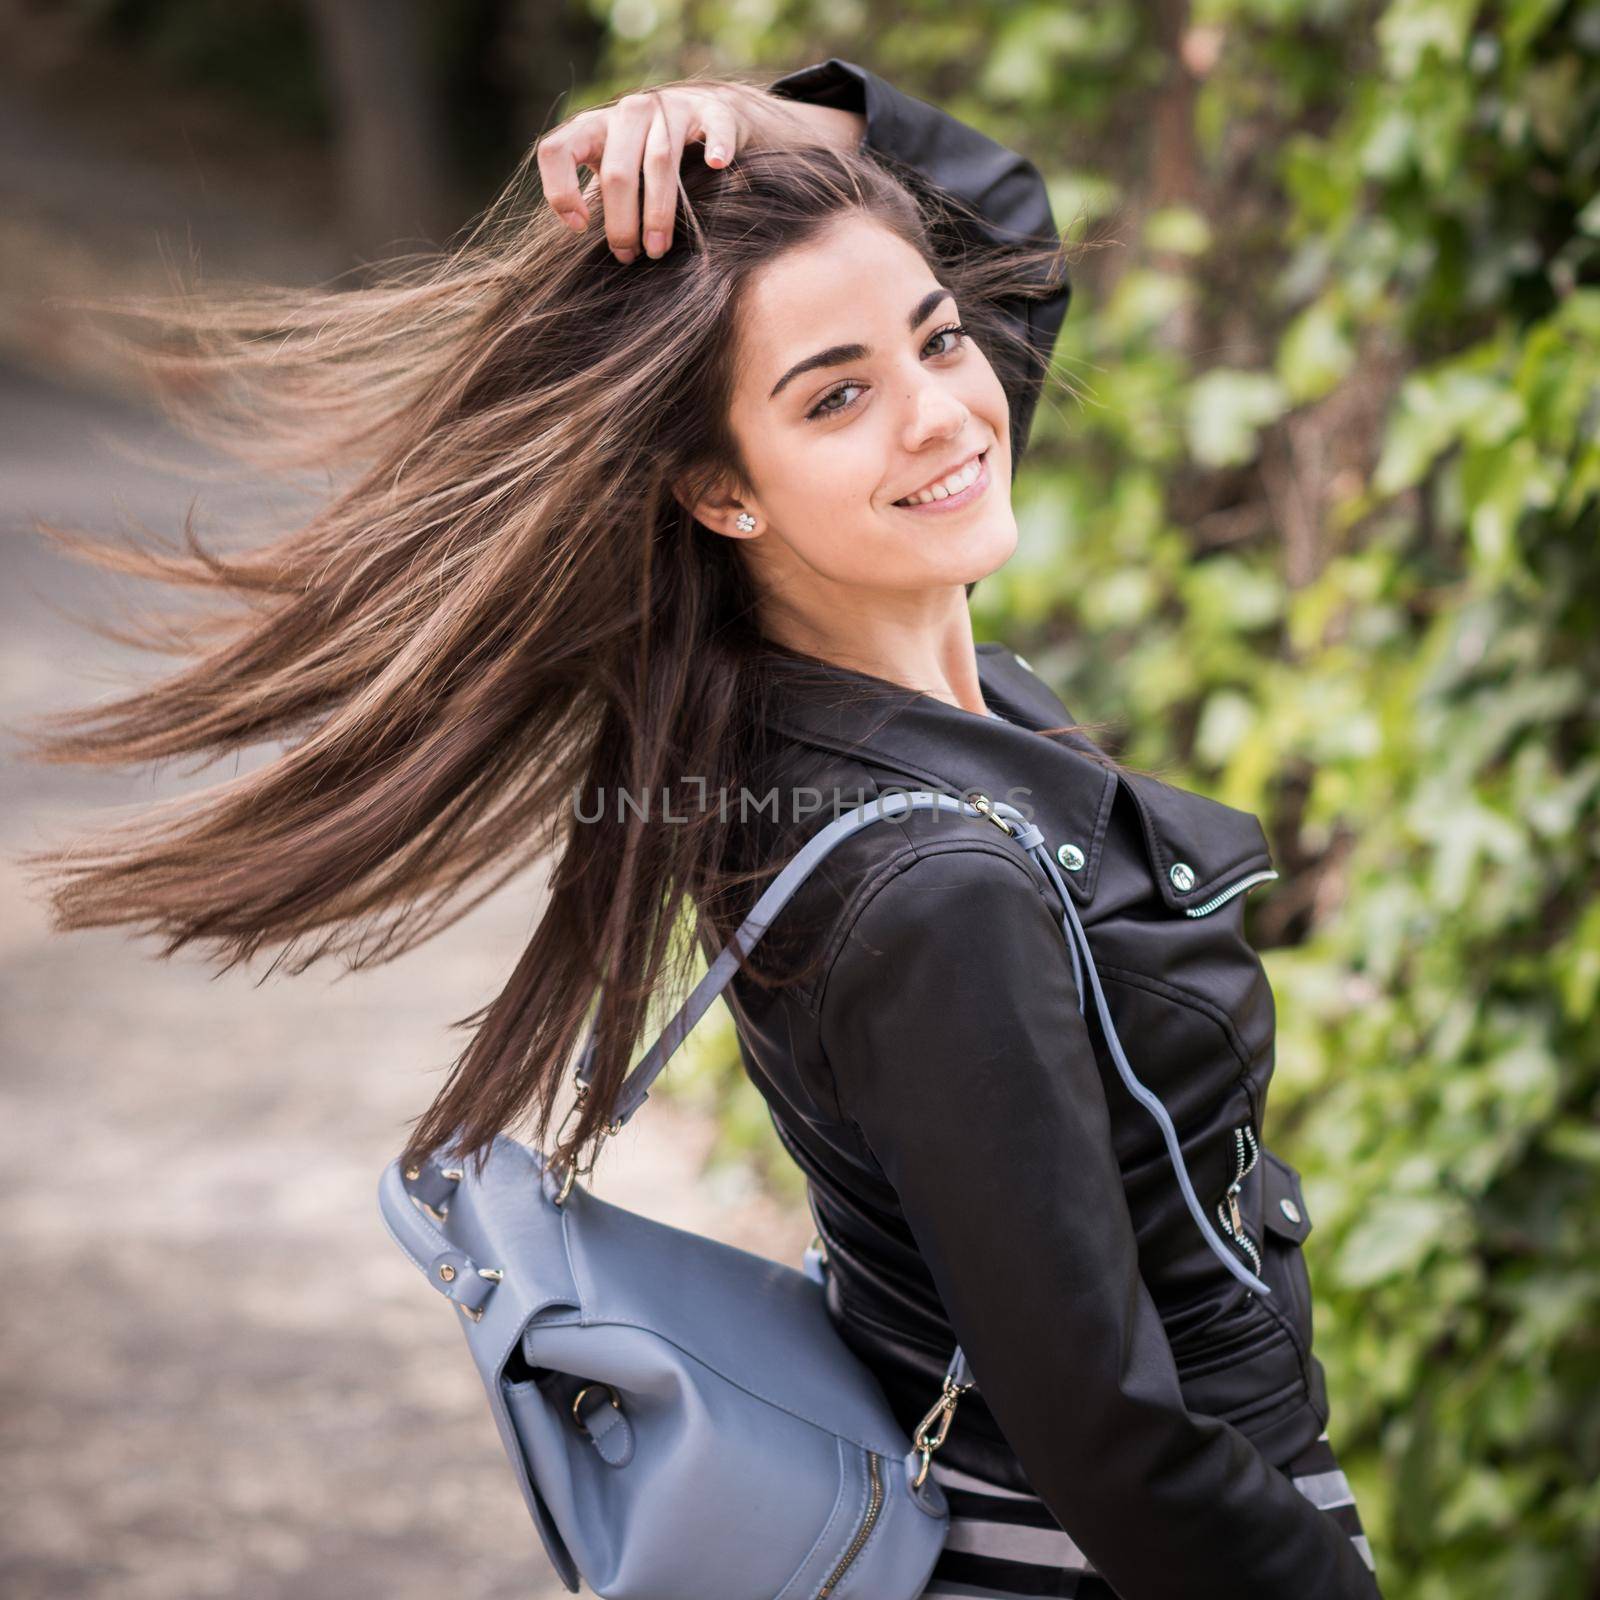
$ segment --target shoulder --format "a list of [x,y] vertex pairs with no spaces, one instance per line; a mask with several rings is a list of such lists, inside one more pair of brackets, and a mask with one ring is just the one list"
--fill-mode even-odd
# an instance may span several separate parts
[[841,905],[830,934],[819,1004],[835,980],[863,975],[871,981],[887,976],[914,952],[920,966],[979,963],[993,967],[1037,957],[1036,938],[1053,936],[1054,918],[1049,907],[1050,888],[1025,854],[985,820],[939,816],[938,822],[904,822],[906,836],[874,858],[871,871],[860,876]]
[[949,984],[964,989],[979,971],[1005,983],[1040,961],[1056,939],[1047,881],[1021,848],[985,819],[950,811],[924,810],[863,828],[838,848],[854,852],[835,877],[820,917],[823,927],[818,978],[810,999],[819,1020],[826,1011],[851,1010],[863,996],[929,1006]]
[[920,1089],[939,1101],[995,1063],[1047,1062],[1074,1041],[1075,981],[1059,917],[1027,858],[988,822],[978,822],[997,842],[980,837],[940,838],[894,854],[883,873],[856,893],[838,921],[813,1007],[816,1040],[831,1077],[836,1100],[884,1160],[888,1149],[874,1135],[919,1123],[922,1114],[913,1103]]
[[881,800],[888,814],[844,832],[816,862],[775,917],[769,939],[773,953],[802,960],[814,976],[801,986],[801,998],[815,1010],[832,969],[888,932],[913,932],[934,901],[1004,918],[1007,908],[1041,899],[1049,886],[1021,848],[987,819],[958,809],[908,808],[898,815],[900,801],[917,787],[861,759],[796,743],[763,772],[747,801],[747,815],[730,819],[734,827],[754,829],[747,847],[772,868],[796,859],[802,849],[848,813]]

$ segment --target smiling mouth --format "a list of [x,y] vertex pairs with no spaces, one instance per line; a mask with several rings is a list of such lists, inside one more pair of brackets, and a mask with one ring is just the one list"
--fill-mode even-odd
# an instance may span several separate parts
[[[988,447],[969,460],[965,467],[943,480],[932,491],[920,491],[915,495],[891,502],[895,507],[921,513],[946,509],[953,510],[978,498],[989,486]],[[952,477],[959,486],[953,489],[948,487]]]

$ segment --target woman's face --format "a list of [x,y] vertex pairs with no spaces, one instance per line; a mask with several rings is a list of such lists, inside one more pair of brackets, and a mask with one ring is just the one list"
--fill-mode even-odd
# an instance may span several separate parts
[[[1018,533],[1010,501],[1011,462],[1007,399],[991,365],[972,340],[956,332],[961,310],[917,251],[884,225],[856,213],[842,218],[811,244],[785,252],[759,271],[742,300],[735,390],[730,420],[751,480],[745,488],[693,509],[715,531],[742,538],[771,612],[815,639],[860,623],[936,621],[958,601],[965,612],[965,586],[999,568],[1014,551]],[[941,495],[922,508],[906,503],[934,484]],[[754,531],[737,526],[741,511],[755,517]]]

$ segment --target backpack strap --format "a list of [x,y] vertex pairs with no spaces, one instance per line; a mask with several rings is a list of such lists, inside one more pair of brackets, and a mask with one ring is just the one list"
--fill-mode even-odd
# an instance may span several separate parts
[[[903,817],[913,810],[933,808],[978,817],[985,815],[984,806],[928,790],[890,794],[842,814],[812,835],[763,892],[743,922],[642,1059],[631,1070],[620,1087],[609,1131],[619,1131],[646,1099],[653,1082],[699,1020],[736,973],[741,956],[755,947],[779,912],[821,862],[845,838],[876,821]],[[592,1075],[595,1038],[592,1026],[579,1054],[575,1072],[581,1092],[587,1093]]]
[[[1033,857],[1054,888],[1064,908],[1062,927],[1072,961],[1080,1012],[1086,1014],[1085,972],[1105,1040],[1123,1085],[1159,1126],[1185,1203],[1209,1248],[1231,1274],[1253,1292],[1267,1297],[1273,1291],[1218,1234],[1195,1193],[1172,1119],[1160,1099],[1138,1079],[1120,1042],[1080,917],[1041,832],[1015,807],[979,794],[973,801],[933,791],[920,790],[890,794],[847,811],[817,831],[780,871],[642,1059],[629,1073],[620,1088],[609,1132],[617,1132],[647,1098],[651,1085],[691,1030],[738,970],[740,955],[754,948],[777,914],[826,855],[848,836],[876,821],[903,817],[917,809],[936,809],[984,818],[994,823]],[[589,1090],[595,1040],[592,1026],[575,1067],[580,1097]]]

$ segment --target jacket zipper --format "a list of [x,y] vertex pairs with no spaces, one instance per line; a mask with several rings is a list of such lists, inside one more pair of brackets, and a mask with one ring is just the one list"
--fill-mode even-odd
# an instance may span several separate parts
[[884,1497],[878,1457],[875,1452],[868,1452],[869,1502],[863,1520],[849,1546],[818,1592],[818,1600],[823,1600],[832,1593],[843,1575],[859,1554],[871,1532],[879,1515]]
[[1277,878],[1280,874],[1275,870],[1267,869],[1250,874],[1227,887],[1199,906],[1184,908],[1188,917],[1199,917],[1210,913],[1238,894],[1260,882]]
[[1259,1249],[1244,1228],[1239,1196],[1244,1178],[1252,1171],[1259,1157],[1259,1146],[1251,1126],[1247,1123],[1233,1129],[1236,1157],[1236,1173],[1217,1209],[1217,1214],[1224,1230],[1247,1253],[1258,1276],[1261,1272],[1262,1263]]

